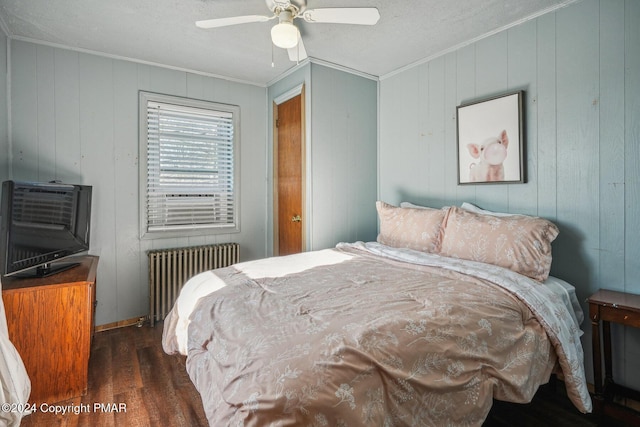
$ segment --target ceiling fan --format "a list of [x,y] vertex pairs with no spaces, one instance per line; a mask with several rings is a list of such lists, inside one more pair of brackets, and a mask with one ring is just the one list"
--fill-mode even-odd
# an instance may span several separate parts
[[298,17],[309,23],[329,23],[367,25],[373,25],[377,23],[380,17],[378,9],[374,7],[354,8],[330,8],[306,9],[306,0],[265,0],[268,8],[273,14],[272,16],[252,15],[212,19],[197,21],[196,26],[205,29],[215,28],[247,23],[264,22],[278,18],[279,22],[271,28],[271,37],[274,45],[288,50],[289,59],[296,62],[305,59],[307,55],[298,29],[292,21]]

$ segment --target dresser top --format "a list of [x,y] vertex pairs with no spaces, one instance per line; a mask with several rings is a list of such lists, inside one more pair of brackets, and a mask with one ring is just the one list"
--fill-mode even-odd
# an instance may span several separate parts
[[38,278],[22,278],[14,276],[6,277],[2,279],[2,290],[5,291],[29,288],[37,286],[41,287],[84,282],[95,282],[98,259],[97,256],[88,255],[84,256],[80,256],[65,258],[64,263],[78,263],[79,265],[74,267],[49,276]]
[[615,308],[624,308],[637,311],[640,311],[640,295],[627,293],[618,291],[607,290],[601,289],[588,298],[588,302],[591,304],[595,304],[605,306],[611,306]]

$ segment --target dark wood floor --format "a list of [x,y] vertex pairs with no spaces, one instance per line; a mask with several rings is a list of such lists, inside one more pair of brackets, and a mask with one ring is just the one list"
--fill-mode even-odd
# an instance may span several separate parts
[[[71,404],[73,408],[88,408],[88,412],[60,415],[38,412],[23,418],[22,426],[89,426],[94,427],[129,426],[160,426],[185,427],[206,426],[207,422],[198,393],[192,384],[185,370],[185,358],[180,356],[171,356],[164,353],[161,346],[162,322],[153,328],[146,326],[139,328],[134,326],[99,332],[94,336],[89,367],[89,382],[87,394],[81,398],[56,403],[60,408]],[[94,403],[103,404],[116,404],[116,409],[125,408],[119,404],[126,404],[126,411],[112,412],[102,411],[101,407],[94,409]]]
[[[86,411],[76,414],[60,415],[38,412],[24,418],[22,426],[170,426],[174,427],[187,426],[191,427],[207,425],[199,395],[192,384],[185,370],[185,357],[164,354],[161,346],[162,322],[153,328],[146,326],[139,328],[133,326],[97,333],[94,338],[90,362],[89,385],[87,394],[81,398],[55,403],[60,407]],[[495,402],[485,425],[489,427],[522,426],[539,426],[588,427],[597,425],[593,417],[580,414],[562,392],[562,383],[558,383],[557,391],[540,390],[531,404],[524,405]],[[94,402],[102,406],[94,407]],[[121,411],[103,411],[117,409]]]

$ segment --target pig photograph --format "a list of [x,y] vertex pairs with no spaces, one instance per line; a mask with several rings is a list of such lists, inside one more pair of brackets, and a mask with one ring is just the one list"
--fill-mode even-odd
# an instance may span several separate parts
[[506,130],[503,130],[498,138],[490,138],[485,141],[481,145],[472,143],[466,145],[472,157],[480,161],[477,163],[471,163],[469,169],[470,169],[469,182],[498,181],[504,181],[504,168],[503,163],[506,157],[508,144],[509,142]]
[[524,182],[522,131],[522,90],[518,92],[492,99],[459,106],[457,111],[458,133],[458,184],[507,183]]

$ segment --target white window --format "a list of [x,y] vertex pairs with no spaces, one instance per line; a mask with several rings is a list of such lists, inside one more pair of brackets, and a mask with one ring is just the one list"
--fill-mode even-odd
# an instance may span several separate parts
[[227,233],[239,231],[238,163],[239,143],[239,107],[145,92],[140,92],[140,132],[141,236],[147,238],[181,236],[201,234]]

